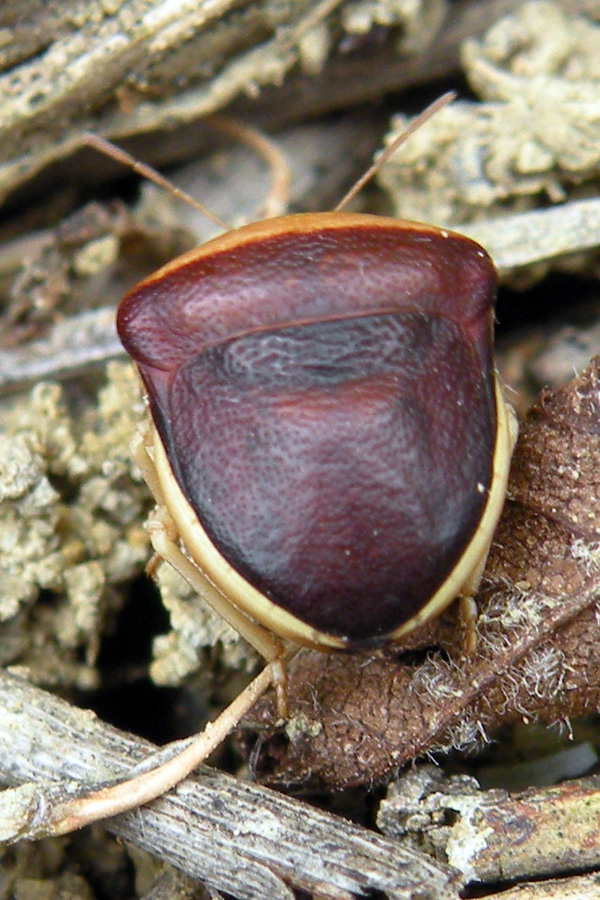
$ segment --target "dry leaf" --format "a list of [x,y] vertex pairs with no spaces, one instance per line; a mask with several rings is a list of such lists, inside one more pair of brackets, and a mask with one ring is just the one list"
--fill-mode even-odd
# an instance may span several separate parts
[[[596,710],[600,699],[600,632],[598,602],[600,598],[600,357],[561,390],[543,392],[523,423],[512,467],[508,498],[491,552],[479,598],[478,651],[469,658],[462,656],[462,638],[455,608],[451,608],[422,639],[420,652],[399,649],[362,656],[331,656],[304,650],[293,661],[290,672],[291,721],[283,728],[263,732],[253,753],[256,775],[269,783],[341,787],[366,783],[382,777],[415,756],[445,748],[466,746],[485,738],[491,728],[518,719],[552,722]],[[257,720],[267,722],[272,713],[264,707]]]

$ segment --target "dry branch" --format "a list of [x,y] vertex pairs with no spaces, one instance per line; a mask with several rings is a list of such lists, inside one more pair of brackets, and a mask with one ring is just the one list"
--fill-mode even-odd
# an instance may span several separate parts
[[[430,46],[397,47],[403,24],[402,19],[389,29],[384,45],[376,38],[358,35],[360,52],[343,52],[344,27],[338,9],[341,0],[297,0],[289,4],[224,0],[213,4],[194,0],[119,0],[99,15],[96,0],[81,0],[63,17],[32,0],[26,4],[8,4],[0,21],[9,37],[0,47],[0,102],[2,109],[0,172],[0,198],[53,162],[70,156],[77,148],[81,131],[92,130],[113,138],[158,131],[167,132],[199,119],[238,100],[237,111],[274,126],[379,97],[385,93],[446,76],[459,70],[459,46],[466,37],[480,36],[497,18],[518,8],[521,0],[460,0],[439,5],[444,12],[438,28],[424,27]],[[599,0],[559,0],[571,14],[600,15]],[[420,32],[411,18],[420,14],[415,4],[408,4],[406,29],[413,36]],[[316,34],[321,27],[321,36],[309,50],[303,41],[308,33]]]
[[493,886],[536,879],[550,879],[600,869],[600,833],[598,829],[598,816],[600,805],[600,779],[593,777],[567,781],[562,784],[510,793],[503,789],[481,790],[476,780],[466,775],[444,776],[441,770],[431,765],[423,765],[406,771],[390,787],[380,806],[377,822],[386,835],[421,846],[453,865],[461,871],[465,884]]
[[[187,780],[174,791],[149,806],[107,821],[109,831],[149,851],[209,885],[239,897],[292,900],[291,885],[323,898],[343,898],[375,891],[400,900],[416,897],[438,900],[457,896],[452,887],[455,871],[419,853],[300,802],[240,781],[204,767],[196,778]],[[2,840],[37,837],[44,832],[44,805],[125,774],[153,751],[152,745],[107,726],[89,712],[77,709],[7,672],[0,673],[0,769],[2,782],[23,785],[1,795]]]

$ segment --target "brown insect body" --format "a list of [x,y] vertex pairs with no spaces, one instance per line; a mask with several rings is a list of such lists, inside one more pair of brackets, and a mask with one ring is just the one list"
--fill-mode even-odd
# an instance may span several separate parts
[[335,212],[282,216],[229,232],[173,261],[133,289],[121,303],[117,324],[123,343],[136,362],[147,392],[154,425],[154,462],[163,498],[191,557],[229,602],[279,635],[314,646],[348,649],[394,639],[440,611],[479,573],[502,505],[511,444],[505,406],[498,388],[492,359],[492,322],[496,277],[490,257],[470,239],[425,225],[372,216]]
[[[163,763],[64,805],[60,834],[149,801],[179,782],[214,750],[269,686],[275,687],[278,716],[288,717],[285,638],[323,650],[349,650],[395,640],[442,611],[457,595],[472,626],[472,602],[504,500],[516,424],[499,386],[493,363],[492,332],[496,273],[487,252],[466,237],[422,224],[340,211],[408,136],[455,96],[447,93],[426,109],[355,184],[334,212],[282,216],[230,231],[175,260],[136,286],[121,302],[116,322],[124,345],[136,363],[146,390],[150,416],[134,443],[133,454],[158,504],[147,525],[156,555],[166,561],[269,662],[267,666],[204,731]],[[87,135],[86,142],[164,186],[163,177],[101,139]],[[235,132],[256,147],[256,136],[238,125]],[[263,154],[271,163],[278,155],[272,148]]]

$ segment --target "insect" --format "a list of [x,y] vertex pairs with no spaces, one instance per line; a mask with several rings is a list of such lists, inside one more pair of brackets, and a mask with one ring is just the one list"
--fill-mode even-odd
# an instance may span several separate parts
[[[427,225],[337,210],[333,212],[286,215],[231,230],[171,262],[136,286],[121,302],[116,322],[123,344],[135,362],[147,397],[150,421],[135,454],[159,508],[149,528],[155,551],[188,579],[195,589],[265,657],[269,665],[253,689],[276,685],[279,712],[285,714],[285,640],[327,651],[361,649],[394,641],[442,611],[456,596],[470,597],[476,589],[504,499],[515,429],[494,369],[492,335],[496,276],[491,258],[479,245],[461,235]],[[227,731],[240,719],[238,707],[224,713]],[[417,125],[448,99],[444,98],[417,120]]]

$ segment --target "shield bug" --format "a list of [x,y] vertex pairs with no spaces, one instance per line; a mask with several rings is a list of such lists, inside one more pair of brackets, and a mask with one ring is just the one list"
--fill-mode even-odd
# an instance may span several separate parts
[[[469,238],[429,225],[338,210],[332,212],[284,215],[232,230],[179,257],[137,285],[120,303],[116,322],[122,342],[138,368],[148,401],[149,423],[135,454],[159,507],[150,527],[155,552],[174,566],[271,664],[253,688],[260,691],[271,681],[279,688],[279,712],[285,711],[284,640],[329,651],[375,647],[396,640],[439,613],[457,596],[470,597],[476,589],[504,499],[515,429],[494,368],[492,335],[496,276],[489,254]],[[255,697],[249,693],[219,719],[228,731]],[[197,753],[162,781],[162,791],[185,775],[200,759]],[[415,128],[449,98],[442,98],[412,124]],[[135,795],[140,803],[161,791]]]

